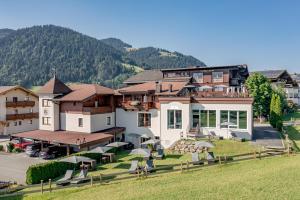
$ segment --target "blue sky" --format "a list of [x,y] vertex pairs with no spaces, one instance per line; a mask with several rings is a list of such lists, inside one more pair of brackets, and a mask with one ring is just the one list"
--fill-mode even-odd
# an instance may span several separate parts
[[204,1],[198,0],[153,0],[149,1],[143,0],[100,0],[96,1],[90,0],[52,0],[46,1],[32,0],[22,1],[12,0],[6,1],[0,0],[0,28],[11,28],[16,29],[35,25],[52,24],[71,28],[83,33],[100,39],[110,37],[116,37],[136,47],[154,46],[194,56],[209,65],[248,64],[251,71],[267,69],[287,69],[291,72],[300,72],[300,25],[300,1],[294,0],[211,0]]

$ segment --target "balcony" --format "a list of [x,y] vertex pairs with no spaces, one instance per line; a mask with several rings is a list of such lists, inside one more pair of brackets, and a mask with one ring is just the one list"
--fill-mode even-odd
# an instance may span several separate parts
[[18,101],[14,102],[6,102],[6,107],[33,107],[35,105],[35,101]]
[[39,117],[39,113],[25,113],[23,114],[7,114],[6,116],[6,120],[17,120],[22,119],[20,120],[29,119],[37,118]]
[[121,106],[122,106],[123,109],[128,110],[138,110],[142,111],[143,110],[147,111],[153,108],[155,108],[155,104],[152,102],[148,102],[132,101],[126,101],[128,102],[123,102]]
[[111,107],[107,106],[102,106],[98,107],[83,107],[82,112],[86,114],[92,114],[90,115],[96,114],[100,114],[109,113],[113,112]]

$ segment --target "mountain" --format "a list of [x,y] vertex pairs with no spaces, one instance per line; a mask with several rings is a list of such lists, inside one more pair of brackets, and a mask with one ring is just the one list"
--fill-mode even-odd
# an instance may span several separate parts
[[42,26],[36,26],[16,30],[4,29],[0,29],[0,85],[12,85],[17,84],[29,87],[36,85],[41,85],[51,78],[55,69],[59,78],[65,82],[75,82],[98,83],[112,87],[118,87],[124,79],[144,69],[176,67],[182,67],[190,65],[204,65],[204,63],[190,56],[186,56],[182,54],[151,47],[136,49],[120,40],[115,38],[111,38],[100,40],[93,38],[70,29],[52,25],[46,25]]
[[10,29],[0,29],[0,39],[8,35],[9,35],[9,34],[14,32],[14,30]]

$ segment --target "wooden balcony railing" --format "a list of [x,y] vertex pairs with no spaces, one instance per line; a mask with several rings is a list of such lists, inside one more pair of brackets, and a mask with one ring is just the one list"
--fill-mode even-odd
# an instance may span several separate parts
[[15,102],[6,102],[6,107],[33,107],[35,105],[35,101],[19,101]]
[[148,111],[150,109],[155,108],[155,104],[152,102],[147,102],[131,101],[125,101],[127,102],[123,102],[121,106],[122,106],[123,109],[128,110],[144,110]]
[[26,119],[38,118],[39,117],[39,113],[26,113],[22,114],[7,114],[6,116],[6,120],[14,120],[23,119],[21,120]]
[[99,107],[83,107],[82,111],[83,113],[94,114],[99,114],[110,113],[112,112],[112,108],[109,106],[103,106]]

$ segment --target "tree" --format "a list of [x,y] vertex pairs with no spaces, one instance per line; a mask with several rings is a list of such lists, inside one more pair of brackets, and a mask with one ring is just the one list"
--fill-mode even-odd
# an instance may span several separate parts
[[246,81],[246,86],[250,96],[254,98],[253,108],[254,114],[255,117],[259,117],[261,122],[263,116],[267,117],[269,115],[270,111],[270,105],[272,94],[272,89],[271,84],[267,78],[261,74],[257,73],[255,73],[248,77]]
[[281,130],[282,126],[282,100],[280,95],[274,92],[272,95],[272,97],[270,107],[270,123],[272,126],[273,127],[279,129],[277,130]]
[[270,106],[270,116],[269,120],[272,127],[276,127],[276,120],[277,122],[276,116],[274,112],[276,97],[277,99],[277,95],[278,94],[274,93],[272,95]]

